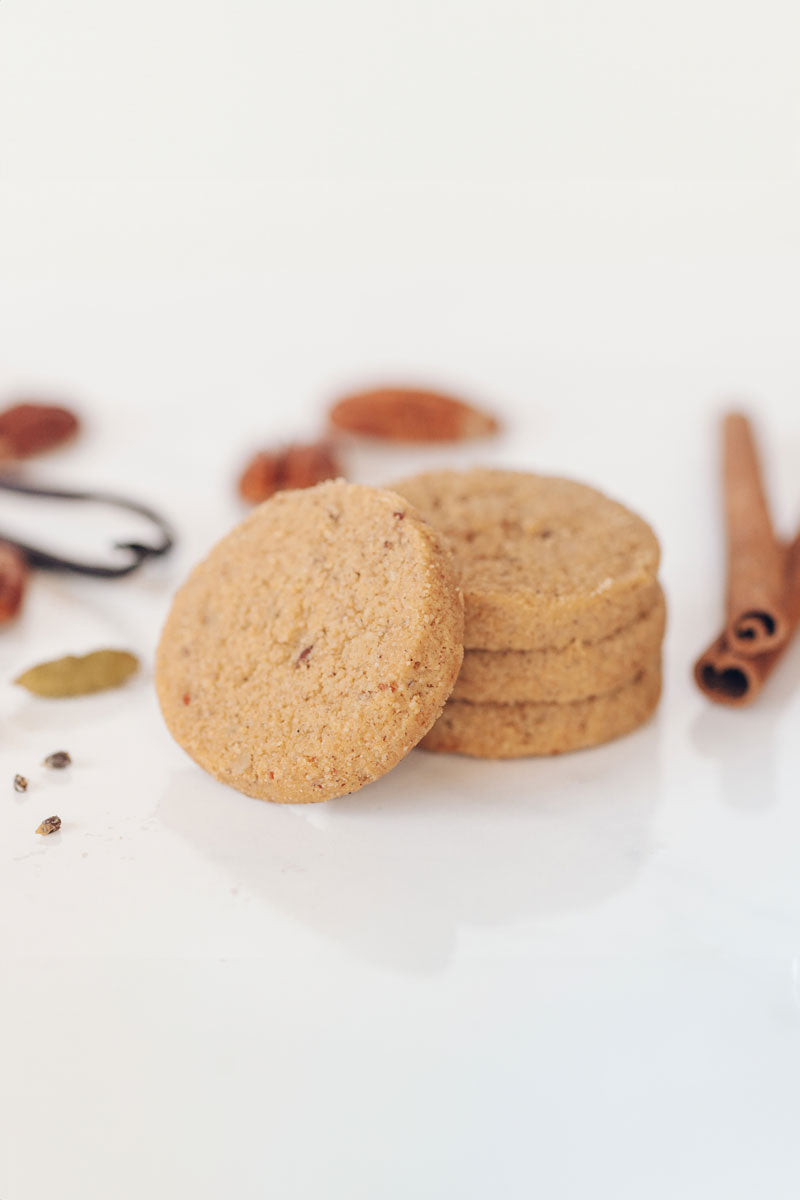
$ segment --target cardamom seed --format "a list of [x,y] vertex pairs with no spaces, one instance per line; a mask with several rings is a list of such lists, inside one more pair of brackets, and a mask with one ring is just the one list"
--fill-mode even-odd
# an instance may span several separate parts
[[108,649],[96,651],[82,657],[68,656],[36,665],[19,676],[14,682],[41,697],[54,698],[80,696],[120,686],[139,669],[139,660],[129,652]]
[[64,769],[70,765],[72,761],[69,753],[65,751],[56,751],[46,757],[43,761],[43,765],[52,769]]
[[35,833],[43,836],[47,836],[59,830],[62,824],[61,817],[54,815],[42,821],[35,831]]

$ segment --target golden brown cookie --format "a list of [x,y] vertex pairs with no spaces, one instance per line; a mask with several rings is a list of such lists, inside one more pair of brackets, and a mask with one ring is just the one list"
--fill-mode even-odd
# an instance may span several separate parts
[[558,754],[604,743],[634,730],[648,719],[657,708],[661,687],[660,661],[656,658],[636,679],[605,695],[562,704],[530,703],[508,704],[474,704],[466,701],[454,700],[448,702],[442,715],[420,744],[423,749],[444,752],[455,752],[478,757],[497,758]]
[[456,568],[466,600],[465,647],[488,650],[558,650],[575,640],[600,641],[652,609],[658,600],[659,545],[651,529],[642,519],[596,490],[569,480],[501,470],[478,469],[426,473],[392,485],[445,535],[455,555]]
[[252,796],[282,802],[314,802],[354,791],[388,771],[416,744],[438,716],[455,681],[462,660],[463,604],[450,558],[433,529],[399,495],[339,480],[302,491],[284,491],[261,505],[211,551],[176,595],[157,652],[156,684],[163,715],[173,736],[192,758],[215,777]]
[[633,678],[658,655],[664,634],[666,610],[663,593],[659,592],[658,600],[652,609],[624,628],[597,642],[585,642],[577,639],[561,650],[505,651],[466,650],[452,698],[479,703],[495,702],[500,703],[534,702],[563,703],[612,691]]

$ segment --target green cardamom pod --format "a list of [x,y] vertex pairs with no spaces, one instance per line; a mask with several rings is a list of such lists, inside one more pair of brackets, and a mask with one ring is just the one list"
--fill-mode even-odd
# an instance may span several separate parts
[[129,652],[116,650],[99,650],[81,657],[68,656],[34,666],[19,676],[14,682],[36,695],[51,698],[58,698],[84,695],[120,686],[139,669],[139,660]]

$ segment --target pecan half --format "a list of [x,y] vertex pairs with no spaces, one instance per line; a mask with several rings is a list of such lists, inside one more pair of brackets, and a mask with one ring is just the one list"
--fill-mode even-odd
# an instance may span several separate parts
[[21,459],[56,448],[74,436],[80,428],[78,418],[70,410],[59,406],[30,402],[19,403],[0,412],[0,459]]
[[491,434],[499,428],[499,422],[493,417],[454,397],[433,391],[392,387],[386,387],[343,397],[330,410],[330,419],[333,425],[349,432],[387,439],[418,442],[435,441],[452,441]]
[[20,610],[26,588],[29,570],[26,559],[16,547],[6,542],[0,542],[0,625],[13,619]]
[[239,491],[242,497],[251,504],[259,503],[281,490],[307,488],[323,481],[341,476],[342,472],[328,444],[323,442],[306,445],[291,445],[285,450],[274,452],[262,452],[254,456],[241,476],[239,482]]

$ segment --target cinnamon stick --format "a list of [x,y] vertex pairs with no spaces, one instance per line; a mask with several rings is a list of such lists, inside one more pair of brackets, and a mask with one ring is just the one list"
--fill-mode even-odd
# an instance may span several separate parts
[[782,572],[783,585],[784,643],[755,657],[742,652],[741,645],[732,646],[725,631],[696,662],[694,671],[697,684],[709,699],[733,707],[743,707],[753,702],[782,657],[800,622],[800,533],[782,555],[784,566]]
[[748,418],[740,413],[728,413],[723,421],[723,477],[728,550],[727,616],[725,634],[730,650],[745,658],[757,657],[774,650],[786,640],[789,630],[785,584],[785,549],[775,533],[769,511],[752,428]]

